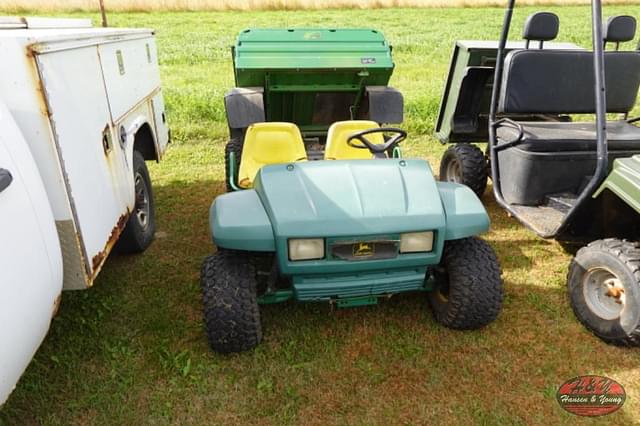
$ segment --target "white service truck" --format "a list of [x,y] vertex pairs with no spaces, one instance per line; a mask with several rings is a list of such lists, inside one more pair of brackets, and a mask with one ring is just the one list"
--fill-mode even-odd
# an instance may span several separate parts
[[144,251],[152,241],[155,231],[153,194],[145,161],[159,161],[170,141],[161,89],[154,31],[145,29],[93,28],[90,20],[0,17],[0,405],[4,403],[44,338],[59,304],[62,290],[90,288],[116,242],[120,251],[131,253]]

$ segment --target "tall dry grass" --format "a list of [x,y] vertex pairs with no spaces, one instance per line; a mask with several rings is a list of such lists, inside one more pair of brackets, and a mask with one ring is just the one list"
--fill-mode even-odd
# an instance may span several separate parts
[[[171,11],[230,10],[285,10],[308,9],[346,8],[359,8],[363,9],[397,7],[458,7],[501,6],[505,5],[506,0],[103,0],[108,11]],[[93,11],[98,9],[99,0],[0,0],[0,11],[16,11],[27,10],[50,11]],[[518,4],[531,5],[537,4],[556,5],[587,4],[589,0],[520,0]],[[609,4],[624,4],[639,3],[639,0],[612,0],[604,3]]]

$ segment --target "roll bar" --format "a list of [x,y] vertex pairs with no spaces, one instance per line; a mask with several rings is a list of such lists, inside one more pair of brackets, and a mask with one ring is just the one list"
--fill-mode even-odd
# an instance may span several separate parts
[[[592,0],[591,4],[592,20],[592,40],[594,56],[595,88],[597,135],[597,161],[595,173],[577,199],[575,203],[567,213],[559,226],[553,233],[543,234],[542,238],[553,238],[566,228],[582,204],[595,193],[599,184],[606,178],[608,159],[605,74],[604,61],[604,43],[602,29],[602,0]],[[506,120],[497,118],[497,111],[504,69],[505,50],[512,21],[515,0],[508,0],[505,12],[502,30],[498,48],[489,118],[489,141],[491,168],[494,196],[499,204],[515,217],[519,214],[504,199],[502,195],[499,172],[497,152],[502,148],[497,146],[497,127]],[[511,141],[506,148],[516,145],[519,141]]]

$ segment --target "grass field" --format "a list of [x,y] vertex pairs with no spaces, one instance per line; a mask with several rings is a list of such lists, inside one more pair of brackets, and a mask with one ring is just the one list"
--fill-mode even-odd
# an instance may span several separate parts
[[[201,260],[213,250],[207,227],[207,209],[212,199],[223,191],[223,148],[226,137],[222,96],[233,83],[229,48],[236,33],[245,27],[314,26],[373,26],[383,31],[393,44],[397,68],[391,84],[404,92],[406,101],[407,155],[429,159],[435,170],[444,148],[431,136],[454,39],[496,39],[503,13],[496,8],[470,9],[401,9],[283,12],[242,12],[110,14],[111,23],[118,26],[145,26],[157,29],[163,83],[174,140],[163,163],[151,166],[157,204],[158,238],[142,256],[111,256],[92,290],[64,294],[59,315],[54,319],[50,334],[0,415],[0,424],[345,424],[574,424],[577,419],[561,410],[554,398],[559,384],[580,374],[605,374],[625,385],[628,395],[625,407],[605,420],[613,424],[640,424],[640,351],[608,346],[586,332],[574,319],[565,293],[565,277],[570,257],[555,242],[538,239],[495,206],[492,194],[483,197],[492,217],[492,231],[485,236],[501,258],[506,293],[504,309],[497,322],[478,332],[456,332],[435,324],[423,295],[401,295],[374,307],[332,311],[327,305],[291,303],[264,307],[265,342],[253,352],[221,357],[208,350],[201,319],[199,272]],[[552,8],[562,19],[561,39],[587,45],[590,39],[587,7]],[[630,13],[640,17],[640,6],[608,7],[607,14]],[[516,28],[536,8],[522,8],[516,14]]]

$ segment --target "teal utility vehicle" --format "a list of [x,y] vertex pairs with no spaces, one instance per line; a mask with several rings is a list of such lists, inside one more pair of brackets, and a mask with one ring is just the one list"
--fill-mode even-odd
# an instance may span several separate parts
[[[603,23],[601,1],[593,0],[591,17],[593,42],[591,49],[552,42],[560,31],[560,18],[551,12],[538,12],[528,17],[523,32],[524,42],[507,42],[516,1],[508,0],[501,39],[496,42],[459,42],[455,50],[450,75],[436,128],[441,141],[454,143],[443,156],[440,176],[442,180],[467,184],[480,195],[485,189],[488,174],[492,179],[494,196],[499,205],[541,237],[556,239],[572,250],[580,247],[570,265],[567,280],[571,305],[578,319],[597,336],[609,343],[640,346],[640,129],[637,125],[640,119],[630,117],[635,108],[640,84],[640,52],[627,44],[635,39],[636,19],[629,15],[613,16]],[[469,142],[488,142],[487,155]]]
[[404,130],[379,125],[402,120],[402,97],[399,92],[386,86],[393,71],[391,49],[380,32],[372,30],[248,30],[241,33],[233,50],[237,87],[225,97],[231,139],[227,155],[229,193],[218,196],[210,208],[210,226],[217,252],[204,261],[201,274],[206,329],[211,347],[222,354],[252,349],[263,338],[259,305],[290,300],[329,303],[344,307],[376,304],[379,299],[403,292],[426,292],[436,320],[455,329],[475,329],[494,321],[501,308],[503,292],[498,261],[490,245],[475,236],[489,229],[489,217],[477,196],[463,184],[436,182],[426,160],[402,158],[399,145],[407,136]]

